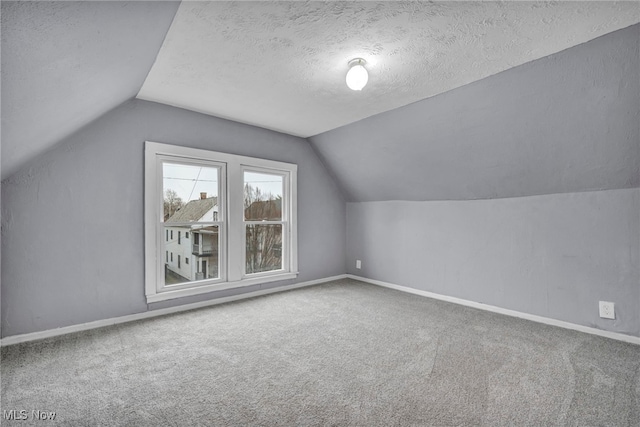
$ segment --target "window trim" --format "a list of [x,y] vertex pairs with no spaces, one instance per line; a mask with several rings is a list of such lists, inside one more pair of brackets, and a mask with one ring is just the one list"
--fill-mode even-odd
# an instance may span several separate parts
[[[297,251],[297,165],[283,162],[146,141],[145,149],[145,294],[148,303],[201,294],[221,290],[237,288],[278,281],[294,279],[298,276]],[[161,175],[160,160],[168,156],[179,162],[182,158],[186,163],[201,161],[221,163],[226,164],[226,177],[220,176],[221,189],[219,197],[224,197],[222,217],[227,230],[219,229],[219,236],[226,236],[220,242],[220,270],[226,270],[226,277],[183,284],[178,288],[162,286],[164,281],[161,275],[164,264],[161,260],[165,250],[163,244],[162,197],[163,185]],[[283,201],[283,216],[288,215],[286,223],[286,234],[283,226],[283,246],[287,248],[287,253],[283,253],[283,267],[288,265],[288,269],[244,275],[245,254],[243,192],[244,170],[254,170],[275,173],[289,178],[285,179]],[[284,239],[287,235],[286,245]]]
[[[215,167],[219,169],[218,207],[224,212],[226,208],[226,191],[227,187],[226,174],[226,163],[209,158],[180,156],[158,152],[155,156],[155,174],[157,195],[163,194],[163,164],[167,163],[197,166]],[[226,282],[226,253],[222,251],[219,255],[219,266],[218,277],[194,281],[189,281],[166,286],[163,279],[164,271],[163,267],[158,263],[155,281],[156,294],[176,292],[175,296],[168,298],[157,297],[159,301],[180,297],[178,291],[209,285],[213,285]],[[158,210],[153,219],[158,227],[159,235],[163,227],[181,226],[186,224],[176,223],[168,226],[163,217],[163,197],[160,196],[155,205]],[[197,223],[201,225],[207,224],[218,227],[219,249],[226,243],[226,227],[224,223],[225,213],[220,221],[207,221]],[[175,242],[173,235],[174,230],[170,230],[170,242]],[[180,149],[184,147],[168,146]]]
[[[291,180],[289,171],[276,170],[269,168],[264,168],[252,166],[242,165],[241,170],[244,185],[244,173],[249,172],[269,174],[281,177],[283,182],[283,198],[282,203],[283,207],[289,204],[290,190],[289,188]],[[289,209],[281,209],[282,216],[280,220],[269,221],[245,220],[243,215],[242,227],[243,245],[246,245],[246,231],[247,225],[282,225],[282,242],[288,240],[290,218],[289,217]],[[243,278],[251,278],[257,275],[276,275],[289,270],[290,255],[287,253],[289,245],[285,245],[285,250],[282,256],[282,268],[278,270],[267,271],[255,273],[246,273],[246,250],[243,250],[242,255],[243,274]]]

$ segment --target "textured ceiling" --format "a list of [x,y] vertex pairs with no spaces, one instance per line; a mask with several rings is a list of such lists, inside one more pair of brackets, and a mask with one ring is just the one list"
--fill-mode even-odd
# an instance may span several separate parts
[[408,200],[457,200],[501,198],[639,187],[640,181],[640,23],[542,59],[534,61],[437,96],[404,106],[310,138],[312,144],[342,186],[349,201]]
[[[638,2],[182,2],[156,60],[139,93],[138,98],[164,103],[304,137],[318,134],[438,94],[587,41],[639,22]],[[348,59],[361,56],[367,60],[370,75],[369,84],[362,92],[351,92],[344,83]]]

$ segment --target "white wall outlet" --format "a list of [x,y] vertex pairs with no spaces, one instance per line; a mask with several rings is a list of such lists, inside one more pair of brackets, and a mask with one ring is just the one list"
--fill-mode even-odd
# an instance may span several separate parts
[[361,260],[356,260],[356,269],[361,269]]
[[599,301],[599,315],[601,318],[610,319],[615,319],[615,311],[614,304],[613,302]]

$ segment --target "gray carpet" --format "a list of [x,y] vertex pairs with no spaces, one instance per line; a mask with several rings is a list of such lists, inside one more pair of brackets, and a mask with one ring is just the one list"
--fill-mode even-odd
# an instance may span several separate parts
[[[255,426],[640,426],[640,347],[629,344],[419,297],[350,280],[344,280],[174,315],[2,348],[2,409],[28,410],[28,421],[4,421],[2,425]],[[31,418],[31,410],[56,411],[55,421],[37,421]]]

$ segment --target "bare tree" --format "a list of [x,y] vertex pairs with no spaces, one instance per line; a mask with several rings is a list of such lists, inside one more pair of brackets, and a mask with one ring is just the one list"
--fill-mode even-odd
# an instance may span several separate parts
[[184,203],[175,190],[171,189],[166,189],[164,197],[164,219],[165,221],[184,205]]
[[[282,224],[247,224],[246,229],[246,273],[253,273],[272,270],[281,268],[282,236]],[[244,192],[244,213],[246,221],[278,221],[282,219],[282,200],[280,196],[275,197],[270,193],[265,194],[258,188],[245,183]]]

